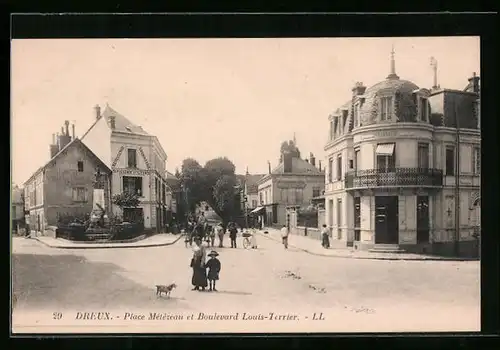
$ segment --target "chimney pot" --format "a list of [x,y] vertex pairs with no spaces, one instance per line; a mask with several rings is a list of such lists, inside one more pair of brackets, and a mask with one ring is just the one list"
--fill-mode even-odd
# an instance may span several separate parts
[[65,126],[66,136],[69,136],[69,122],[67,119],[65,122]]
[[115,121],[115,116],[110,116],[109,119],[110,125],[112,129],[115,129],[116,126]]
[[101,111],[100,107],[97,103],[94,108],[95,112],[95,115],[96,119],[99,119],[101,115],[100,111]]
[[53,132],[52,137],[52,145],[55,145],[56,143],[56,136]]
[[75,137],[75,124],[72,124],[72,138],[74,141]]

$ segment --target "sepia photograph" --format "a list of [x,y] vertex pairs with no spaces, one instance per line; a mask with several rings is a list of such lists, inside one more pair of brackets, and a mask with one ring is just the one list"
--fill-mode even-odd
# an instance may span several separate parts
[[475,332],[481,330],[480,250],[481,246],[481,177],[480,38],[471,36],[440,37],[77,39],[12,39],[11,44],[11,333],[302,333]]

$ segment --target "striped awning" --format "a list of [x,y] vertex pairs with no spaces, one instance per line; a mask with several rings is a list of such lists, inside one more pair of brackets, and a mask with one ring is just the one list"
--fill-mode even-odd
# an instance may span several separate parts
[[381,144],[377,145],[376,152],[377,155],[384,155],[388,156],[393,155],[394,151],[394,148],[395,144],[393,143],[389,143],[385,144]]
[[256,208],[249,213],[256,213],[265,208],[263,207],[258,207]]

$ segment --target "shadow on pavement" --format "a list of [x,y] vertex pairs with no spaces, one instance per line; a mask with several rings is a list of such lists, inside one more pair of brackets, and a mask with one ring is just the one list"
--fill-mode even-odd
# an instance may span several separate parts
[[153,287],[149,288],[133,281],[120,274],[123,270],[118,266],[112,263],[92,262],[80,256],[70,255],[12,254],[13,298],[16,302],[16,309],[52,309],[50,310],[84,308],[88,310],[92,308],[118,308],[126,306],[135,308],[165,305],[172,307],[183,302],[176,298],[158,298]]
[[218,294],[222,294],[237,295],[252,295],[252,293],[236,291],[230,291],[218,290],[218,291],[214,293]]

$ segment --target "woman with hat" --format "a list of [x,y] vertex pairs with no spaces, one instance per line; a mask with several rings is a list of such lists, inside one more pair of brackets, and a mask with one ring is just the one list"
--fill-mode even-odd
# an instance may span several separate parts
[[216,281],[219,280],[219,273],[221,269],[221,264],[217,257],[219,255],[216,251],[212,250],[208,255],[210,258],[205,265],[208,270],[207,277],[208,277],[209,285],[209,291],[217,291],[215,287]]
[[191,266],[193,270],[192,281],[193,286],[194,286],[193,290],[200,290],[204,291],[207,286],[207,280],[205,262],[205,248],[203,247],[201,239],[197,236],[195,239],[195,246],[193,249],[193,256],[191,260]]

